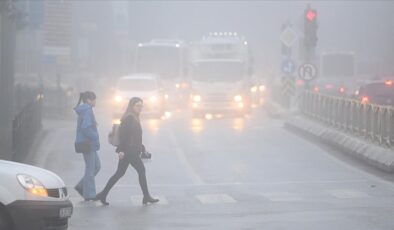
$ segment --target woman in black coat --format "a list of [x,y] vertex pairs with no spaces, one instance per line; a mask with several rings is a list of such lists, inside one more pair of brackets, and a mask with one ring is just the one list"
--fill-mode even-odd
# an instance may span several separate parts
[[110,190],[115,184],[125,173],[129,165],[132,165],[138,173],[140,186],[143,193],[143,198],[142,202],[144,205],[150,203],[155,203],[159,201],[159,199],[155,199],[149,194],[146,177],[145,168],[140,156],[143,149],[142,140],[142,130],[139,117],[143,107],[143,103],[142,99],[134,97],[135,98],[130,99],[127,109],[121,120],[121,124],[119,128],[119,145],[116,150],[119,156],[119,161],[117,170],[114,175],[110,178],[102,192],[101,192],[96,196],[95,200],[100,200],[105,205],[109,205],[106,198]]

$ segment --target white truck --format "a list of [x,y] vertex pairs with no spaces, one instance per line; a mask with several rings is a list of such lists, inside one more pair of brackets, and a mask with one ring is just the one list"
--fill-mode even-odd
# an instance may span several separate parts
[[153,39],[153,40],[149,42],[139,43],[136,51],[135,60],[135,73],[150,73],[159,75],[164,89],[166,93],[167,100],[170,105],[177,107],[185,105],[189,99],[190,89],[190,84],[187,78],[187,69],[189,54],[189,48],[187,44],[180,40]]
[[320,92],[338,96],[346,96],[351,93],[355,90],[354,86],[356,85],[355,72],[355,56],[353,52],[348,52],[333,51],[329,52],[322,52],[320,60],[320,73],[318,78],[315,82],[314,90]]
[[246,114],[250,111],[251,85],[251,61],[249,49],[247,41],[242,37],[234,33],[212,33],[193,45],[191,65],[192,92],[191,101],[192,112],[194,117],[203,117],[207,118],[220,117],[230,115],[242,116]]
[[52,172],[44,169],[24,164],[4,160],[0,160],[0,229],[3,230],[66,230],[68,227],[68,219],[71,217],[73,210],[66,187],[62,179]]

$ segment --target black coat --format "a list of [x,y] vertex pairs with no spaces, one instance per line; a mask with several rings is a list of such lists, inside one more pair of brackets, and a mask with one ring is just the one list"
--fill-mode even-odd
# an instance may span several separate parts
[[142,140],[142,130],[141,126],[140,121],[131,115],[130,115],[126,117],[122,120],[122,121],[119,128],[119,145],[116,150],[116,152],[123,152],[129,154],[135,154],[139,155],[143,149]]

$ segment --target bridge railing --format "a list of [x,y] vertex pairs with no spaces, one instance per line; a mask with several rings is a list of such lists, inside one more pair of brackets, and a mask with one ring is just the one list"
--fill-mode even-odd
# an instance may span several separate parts
[[351,134],[359,136],[381,145],[390,147],[394,145],[394,107],[363,103],[357,100],[323,94],[309,91],[305,91],[301,96],[300,111],[306,116],[321,122],[327,125]]

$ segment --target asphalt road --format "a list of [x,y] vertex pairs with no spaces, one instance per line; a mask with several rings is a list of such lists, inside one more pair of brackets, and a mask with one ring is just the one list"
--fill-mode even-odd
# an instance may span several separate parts
[[[271,118],[259,108],[250,117],[207,120],[193,120],[187,112],[174,113],[172,118],[167,120],[143,120],[144,144],[153,154],[153,159],[145,164],[151,194],[161,200],[158,204],[143,206],[136,172],[130,167],[125,175],[112,190],[108,197],[109,206],[101,206],[99,202],[84,202],[72,188],[83,174],[84,165],[82,156],[74,153],[73,146],[75,131],[75,120],[57,121],[45,121],[44,125],[48,133],[37,153],[36,164],[55,172],[62,177],[69,188],[74,206],[74,213],[69,223],[69,230],[134,229],[148,230],[199,229],[298,229],[302,230],[339,229],[353,230],[394,229],[394,187],[392,183],[383,180],[359,168],[342,161],[317,145],[282,128],[283,121]],[[107,143],[107,135],[111,127],[111,113],[101,108],[96,108],[102,147],[99,153],[103,167],[96,178],[97,190],[101,190],[110,176],[115,172],[117,157],[112,146]]]

